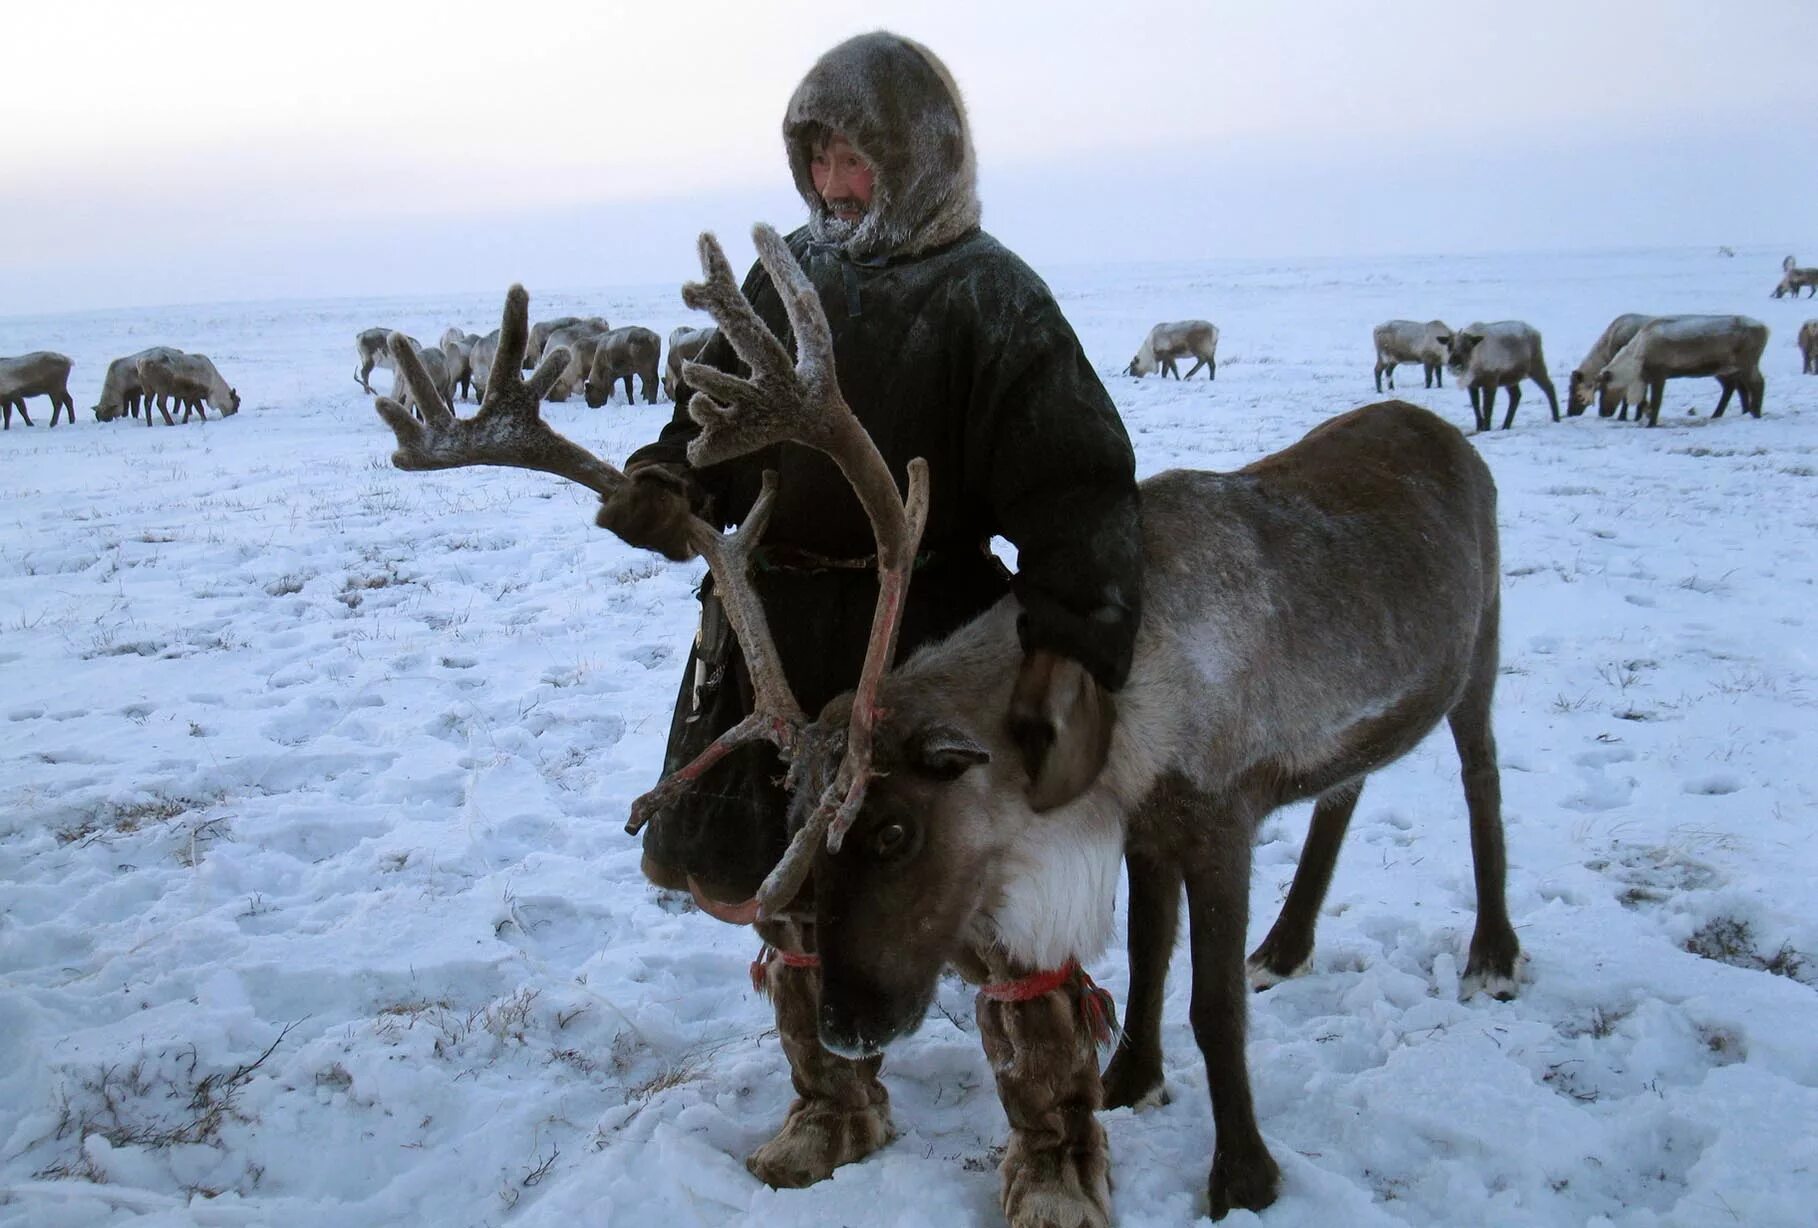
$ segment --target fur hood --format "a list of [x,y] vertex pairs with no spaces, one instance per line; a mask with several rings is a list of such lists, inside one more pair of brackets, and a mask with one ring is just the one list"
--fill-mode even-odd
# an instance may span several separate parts
[[813,143],[826,131],[843,133],[875,169],[875,189],[870,211],[842,247],[848,256],[867,261],[919,255],[957,240],[980,223],[975,156],[963,101],[951,74],[934,54],[916,42],[882,31],[852,38],[825,53],[801,80],[788,105],[782,128],[793,180],[809,209],[809,232],[816,241],[830,242],[829,213],[814,189],[810,167]]

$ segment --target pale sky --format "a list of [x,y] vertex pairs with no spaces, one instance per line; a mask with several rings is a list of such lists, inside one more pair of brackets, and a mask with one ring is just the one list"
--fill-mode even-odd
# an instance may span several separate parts
[[1410,3],[882,3],[376,3],[62,0],[9,12],[0,137],[0,315],[166,302],[488,290],[518,279],[546,290],[679,280],[694,272],[692,235],[713,227],[740,251],[752,220],[792,227],[802,218],[782,157],[779,120],[792,86],[822,51],[849,34],[884,27],[923,40],[949,64],[966,95],[978,147],[986,226],[1037,265],[1201,258],[1770,243],[1818,258],[1818,118],[1809,77],[1818,24],[1815,0],[1654,0]]

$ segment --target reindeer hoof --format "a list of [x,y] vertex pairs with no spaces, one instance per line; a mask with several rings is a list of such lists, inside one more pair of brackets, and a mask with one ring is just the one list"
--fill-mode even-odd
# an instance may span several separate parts
[[1126,1046],[1118,1050],[1105,1070],[1102,1081],[1102,1104],[1105,1109],[1129,1108],[1139,1110],[1166,1105],[1170,1102],[1158,1061],[1138,1062]]
[[1219,1147],[1215,1150],[1213,1166],[1208,1180],[1209,1216],[1214,1221],[1224,1218],[1233,1208],[1260,1211],[1274,1203],[1279,1193],[1280,1171],[1265,1147],[1259,1146],[1252,1151],[1240,1152]]
[[1077,1146],[1045,1147],[1038,1151],[1026,1149],[1014,1132],[1000,1172],[1003,1209],[1010,1228],[1108,1228],[1110,1217],[1108,1147],[1102,1125],[1091,1119],[1088,1135]]
[[746,1159],[746,1167],[755,1177],[774,1188],[802,1188],[828,1178],[837,1167],[866,1157],[890,1139],[891,1125],[887,1104],[854,1110],[797,1101],[779,1133]]
[[1286,971],[1278,970],[1287,962],[1272,956],[1264,950],[1260,949],[1246,960],[1245,968],[1248,981],[1253,991],[1262,992],[1289,979],[1304,975],[1311,969],[1312,962],[1310,953],[1297,963],[1288,966]]
[[1522,968],[1528,958],[1523,952],[1512,960],[1502,961],[1502,968],[1493,966],[1495,961],[1470,961],[1460,982],[1458,998],[1465,1001],[1482,992],[1497,1001],[1511,1001],[1518,996]]

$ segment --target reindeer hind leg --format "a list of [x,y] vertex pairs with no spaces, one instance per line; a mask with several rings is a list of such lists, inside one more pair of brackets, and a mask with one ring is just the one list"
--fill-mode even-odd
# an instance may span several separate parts
[[1476,891],[1477,921],[1460,990],[1461,999],[1482,991],[1502,1001],[1516,996],[1519,943],[1509,919],[1506,897],[1506,852],[1501,810],[1500,778],[1491,715],[1493,692],[1498,666],[1497,653],[1499,608],[1493,607],[1485,617],[1471,679],[1448,718],[1460,759],[1462,781],[1469,815]]
[[1363,787],[1363,777],[1330,789],[1317,799],[1307,838],[1283,908],[1267,936],[1245,962],[1250,985],[1259,992],[1305,972],[1310,965],[1319,910],[1327,893],[1343,839]]

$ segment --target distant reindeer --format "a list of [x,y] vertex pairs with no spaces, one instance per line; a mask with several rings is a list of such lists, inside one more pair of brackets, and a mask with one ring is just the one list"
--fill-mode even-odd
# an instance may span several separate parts
[[[388,338],[393,330],[374,326],[362,331],[356,336],[356,349],[357,363],[356,380],[368,394],[373,392],[369,382],[369,376],[375,367],[393,369],[395,374],[395,368],[388,346]],[[408,338],[413,349],[422,349],[416,338]]]
[[499,330],[495,329],[476,340],[468,355],[475,401],[482,401],[488,384],[499,339]]
[[1800,290],[1806,290],[1809,297],[1818,296],[1818,268],[1797,267],[1795,257],[1790,255],[1783,260],[1783,277],[1771,295],[1776,299],[1789,295],[1797,299]]
[[1643,325],[1658,317],[1637,313],[1627,313],[1613,319],[1569,377],[1567,402],[1565,412],[1568,417],[1581,416],[1590,406],[1594,397],[1600,397],[1599,416],[1608,417],[1619,409],[1622,420],[1626,420],[1628,403],[1622,389],[1600,386],[1598,378],[1600,373]]
[[[453,404],[454,381],[451,376],[444,350],[439,347],[422,347],[403,334],[397,333],[416,353],[424,370],[444,401]],[[401,368],[396,368],[394,361],[394,380],[392,397],[414,412],[421,413],[421,406]]]
[[664,373],[662,380],[662,390],[664,398],[674,400],[674,389],[682,383],[681,367],[684,363],[696,359],[700,352],[718,332],[714,327],[698,328],[679,326],[670,332]]
[[1768,338],[1768,327],[1746,316],[1684,316],[1662,317],[1644,324],[1598,375],[1599,387],[1619,393],[1636,408],[1636,422],[1656,426],[1667,379],[1715,375],[1723,390],[1712,418],[1722,417],[1734,392],[1741,391],[1742,411],[1759,419],[1766,385],[1759,366]]
[[1176,359],[1191,355],[1198,359],[1187,373],[1188,379],[1203,366],[1208,369],[1208,380],[1216,379],[1216,350],[1220,331],[1210,322],[1202,320],[1187,320],[1178,322],[1157,324],[1145,338],[1136,355],[1126,369],[1126,374],[1143,377],[1160,369],[1164,377],[1170,374],[1182,379],[1176,365]]
[[1797,343],[1802,355],[1802,374],[1818,374],[1818,319],[1809,319],[1802,325],[1797,335]]
[[560,326],[549,331],[545,340],[544,354],[560,347],[568,352],[569,360],[560,377],[545,398],[553,402],[564,402],[586,383],[596,349],[610,333],[597,317]]
[[205,403],[213,406],[224,417],[237,414],[241,403],[237,390],[229,386],[208,356],[175,351],[152,353],[142,357],[135,364],[141,386],[146,394],[145,423],[150,426],[153,397],[168,426],[173,424],[167,403],[174,399],[184,411],[183,422],[187,423],[193,411],[206,421]]
[[1561,418],[1556,392],[1545,366],[1540,332],[1522,321],[1503,321],[1488,324],[1474,323],[1444,339],[1448,349],[1448,368],[1458,377],[1460,385],[1468,390],[1478,431],[1488,431],[1492,428],[1494,395],[1498,386],[1508,389],[1509,406],[1501,429],[1510,429],[1520,398],[1520,381],[1530,379],[1547,395],[1554,422]]
[[1423,369],[1423,388],[1443,387],[1443,371],[1447,358],[1447,348],[1442,339],[1452,332],[1442,321],[1434,320],[1424,323],[1406,320],[1392,320],[1376,326],[1372,333],[1376,356],[1374,373],[1376,392],[1383,392],[1383,378],[1387,374],[1389,391],[1394,389],[1393,372],[1399,363],[1419,363]]
[[456,327],[449,327],[443,334],[440,343],[448,369],[451,383],[462,398],[476,399],[471,357],[474,344],[480,340],[478,334],[468,333]]
[[[92,411],[97,421],[108,422],[131,415],[138,417],[142,403],[149,422],[152,401],[143,388],[138,371],[140,360],[157,355],[180,356],[182,351],[171,347],[155,346],[113,360],[107,367],[98,401]],[[176,425],[166,411],[165,420],[168,425]]]
[[33,426],[25,407],[26,398],[45,395],[53,405],[53,415],[49,425],[54,429],[61,413],[67,412],[70,423],[74,423],[74,404],[67,388],[68,377],[73,365],[72,360],[61,354],[48,351],[38,351],[15,357],[0,358],[0,411],[4,417],[4,429],[9,429],[13,412],[17,411],[26,426]]
[[581,324],[591,325],[595,332],[608,332],[609,326],[605,318],[600,316],[586,317],[563,316],[539,322],[531,326],[530,337],[523,362],[523,369],[533,369],[544,354],[549,334],[555,330]]
[[[890,671],[895,634],[927,510],[928,467],[910,462],[906,495],[840,394],[826,319],[814,289],[778,234],[759,226],[755,246],[786,308],[797,358],[762,324],[711,235],[700,242],[706,281],[683,288],[686,303],[711,312],[750,373],[748,380],[690,363],[691,463],[701,467],[790,440],[828,453],[853,484],[875,531],[881,595],[861,681],[810,721],[790,694],[747,571],[771,510],[774,475],[736,535],[691,519],[688,540],[707,561],[758,693],[755,713],[632,805],[631,831],[680,796],[707,767],[746,741],[769,740],[789,763],[793,839],[754,901],[761,933],[812,932],[820,966],[819,1038],[834,1054],[864,1059],[921,1025],[945,966],[1002,991],[1042,973],[1045,1016],[1019,1015],[1029,1032],[1007,1033],[1000,999],[981,990],[978,1017],[1013,1129],[1000,1176],[1005,1211],[1017,1223],[1106,1224],[1110,1213],[1096,1061],[1064,1018],[1088,996],[1077,965],[1109,941],[1119,855],[1129,860],[1131,992],[1127,1039],[1104,1076],[1108,1104],[1134,1105],[1161,1093],[1160,1010],[1184,884],[1191,922],[1192,1024],[1208,1071],[1216,1142],[1207,1186],[1212,1216],[1273,1202],[1280,1174],[1257,1129],[1245,1058],[1246,938],[1252,839],[1267,813],[1295,799],[1316,798],[1311,834],[1280,919],[1249,962],[1260,982],[1304,968],[1321,900],[1364,779],[1448,721],[1461,759],[1476,871],[1478,919],[1460,991],[1514,994],[1519,950],[1504,902],[1505,858],[1490,703],[1498,672],[1499,572],[1494,485],[1487,466],[1458,431],[1419,407],[1392,401],[1347,413],[1234,475],[1172,470],[1142,483],[1146,569],[1134,663],[1109,730],[1056,687],[1052,746],[1038,754],[1004,726],[1022,656],[1013,595]],[[527,383],[510,370],[524,340],[527,296],[512,288],[485,410],[463,421],[438,404],[419,425],[393,401],[377,405],[399,440],[393,463],[408,470],[487,464],[544,469],[609,497],[625,475],[547,427],[536,406],[561,364],[550,354]],[[434,391],[405,346],[393,349],[427,404]]]
[[586,382],[585,394],[588,405],[595,408],[605,405],[611,396],[616,382],[623,381],[627,404],[634,404],[633,377],[641,379],[646,402],[655,403],[657,399],[658,365],[661,343],[658,334],[648,328],[630,326],[614,330],[601,338],[592,359]]

